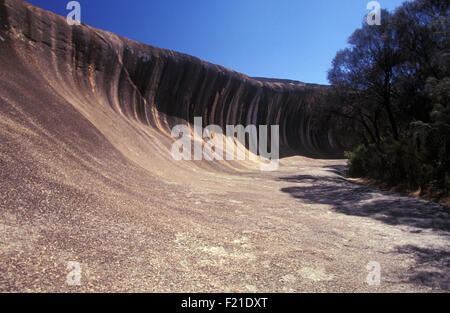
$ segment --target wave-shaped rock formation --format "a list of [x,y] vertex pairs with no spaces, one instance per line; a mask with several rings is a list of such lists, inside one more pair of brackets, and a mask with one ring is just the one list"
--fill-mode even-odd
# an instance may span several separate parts
[[[341,176],[346,160],[312,159],[294,154],[333,156],[339,149],[330,145],[335,133],[332,126],[323,127],[311,112],[325,87],[284,80],[249,77],[186,55],[145,45],[83,25],[70,27],[63,18],[18,0],[0,0],[0,291],[31,291],[76,292],[90,291],[185,292],[406,291],[448,290],[448,214],[426,202],[379,192],[349,182]],[[171,135],[172,126],[179,124],[192,125],[194,117],[202,117],[204,124],[280,125],[282,159],[278,171],[262,172],[258,161],[174,161],[170,152],[175,139]],[[366,285],[367,263],[372,260],[382,262],[382,282],[380,286]],[[248,150],[232,136],[222,137],[218,134],[213,140],[226,140],[242,151]],[[80,285],[73,283],[74,261],[80,265]]]
[[[225,131],[226,125],[280,125],[280,145],[281,157],[296,154],[316,155],[336,155],[338,148],[331,145],[328,129],[319,133],[310,129],[311,119],[308,110],[316,97],[320,97],[322,87],[291,81],[251,78],[226,68],[203,61],[195,57],[146,45],[103,31],[86,26],[69,26],[64,18],[19,1],[1,1],[1,48],[5,64],[2,68],[3,75],[16,76],[18,72],[34,73],[22,87],[29,89],[50,88],[69,103],[101,132],[114,142],[122,139],[125,134],[114,134],[114,123],[125,123],[132,142],[144,128],[155,130],[169,138],[173,126],[182,123],[192,123],[195,116],[202,117],[204,126],[213,124],[220,125]],[[159,142],[154,138],[146,144],[168,147],[170,140]],[[50,107],[56,103],[47,103]]]

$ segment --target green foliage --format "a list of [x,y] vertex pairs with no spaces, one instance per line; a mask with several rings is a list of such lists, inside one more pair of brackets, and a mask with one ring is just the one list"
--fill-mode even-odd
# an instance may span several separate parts
[[338,100],[333,109],[336,114],[343,116],[360,130],[355,133],[359,142],[351,152],[345,152],[349,162],[349,175],[378,179],[394,184],[430,191],[434,194],[448,195],[450,188],[450,39],[449,1],[416,0],[405,3],[392,13],[383,10],[383,26],[364,26],[354,32],[349,41],[350,47],[338,52],[329,71],[329,79],[335,88]]
[[419,188],[437,193],[448,194],[450,189],[450,115],[442,105],[435,105],[432,122],[427,124],[420,121],[412,122],[409,129],[401,140],[397,141],[391,140],[385,140],[379,146],[373,145],[359,145],[353,151],[344,153],[349,160],[349,174],[354,177],[367,177],[382,180],[394,184],[402,184],[411,189]]
[[371,158],[374,154],[374,149],[373,145],[369,146],[359,145],[353,151],[345,152],[345,156],[349,159],[349,175],[353,177],[362,177],[360,176],[369,177],[373,177],[376,175],[371,171],[379,165],[379,158]]

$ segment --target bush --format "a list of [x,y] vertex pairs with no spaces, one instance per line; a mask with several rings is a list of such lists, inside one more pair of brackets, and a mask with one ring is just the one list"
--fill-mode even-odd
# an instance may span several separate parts
[[435,121],[431,123],[415,122],[411,124],[404,137],[398,141],[386,139],[377,146],[373,145],[360,145],[350,152],[346,152],[345,156],[349,159],[348,168],[350,177],[364,177],[382,180],[392,185],[402,185],[412,190],[420,187],[422,191],[428,191],[433,194],[449,195],[450,165],[450,127],[447,119],[445,123]]
[[345,156],[349,159],[349,167],[348,165],[349,172],[350,177],[374,177],[374,169],[378,168],[382,163],[378,155],[374,146],[359,145],[351,152],[345,152]]

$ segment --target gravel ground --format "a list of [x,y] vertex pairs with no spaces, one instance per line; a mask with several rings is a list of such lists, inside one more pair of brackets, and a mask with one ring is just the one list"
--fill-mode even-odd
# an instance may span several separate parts
[[[380,191],[348,181],[344,176],[345,160],[322,160],[297,157],[283,158],[278,172],[260,172],[257,164],[250,162],[214,162],[174,161],[170,156],[170,117],[152,107],[145,106],[153,119],[146,124],[134,114],[148,103],[136,96],[136,88],[114,53],[122,48],[125,39],[84,26],[73,30],[65,25],[65,20],[15,0],[1,0],[0,5],[0,166],[0,291],[5,292],[413,292],[449,292],[450,226],[449,209],[429,202]],[[161,57],[173,57],[174,52],[158,50]],[[102,65],[102,70],[94,68],[93,60]],[[174,77],[180,77],[175,66]],[[138,109],[129,103],[140,104]]]
[[[26,169],[17,163],[16,173],[3,177],[0,228],[0,290],[10,292],[251,292],[440,292],[449,290],[449,211],[437,205],[420,200],[378,191],[346,181],[338,172],[343,169],[343,161],[323,161],[295,157],[285,160],[280,172],[267,174],[251,173],[206,175],[196,187],[151,179],[139,168],[128,168],[126,174],[117,176],[140,177],[138,182],[127,184],[110,180],[98,181],[90,191],[33,176],[35,169]],[[81,269],[81,286],[71,286],[68,264],[72,261],[79,262]],[[380,285],[369,285],[366,280],[370,272],[366,267],[372,261],[378,262],[380,269]]]

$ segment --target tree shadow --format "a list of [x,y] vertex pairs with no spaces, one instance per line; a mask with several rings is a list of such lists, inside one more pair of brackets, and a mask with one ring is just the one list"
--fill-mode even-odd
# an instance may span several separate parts
[[[368,217],[378,220],[390,225],[405,225],[417,228],[428,229],[450,232],[450,208],[437,204],[414,198],[403,196],[392,192],[376,190],[372,188],[347,181],[343,176],[345,172],[345,166],[332,166],[327,167],[328,171],[335,175],[323,176],[300,175],[279,178],[280,180],[296,184],[295,186],[287,187],[281,189],[282,192],[289,193],[291,196],[304,202],[331,205],[334,211],[348,215]],[[416,230],[413,232],[420,232],[420,230]]]
[[[419,233],[426,229],[439,232],[443,236],[448,237],[450,233],[450,208],[437,204],[414,198],[402,196],[392,192],[378,190],[348,181],[344,178],[345,172],[345,166],[332,166],[327,168],[328,173],[323,176],[300,175],[279,178],[279,179],[296,185],[280,189],[282,191],[288,193],[293,197],[307,203],[331,205],[333,210],[339,213],[355,216],[369,217],[390,225],[404,225],[414,227],[410,231],[414,233]],[[442,249],[424,248],[411,245],[397,247],[397,253],[412,255],[416,261],[415,266],[403,278],[405,282],[447,291],[450,289],[450,252]]]
[[416,269],[421,268],[422,270],[413,272],[405,277],[406,282],[430,287],[435,289],[439,289],[449,291],[450,289],[450,252],[444,250],[424,248],[410,245],[407,245],[398,247],[397,252],[410,255],[411,254],[416,258]]
[[347,166],[345,165],[329,165],[331,166],[327,166],[323,167],[325,168],[330,172],[338,175],[341,176],[345,177],[347,173]]

